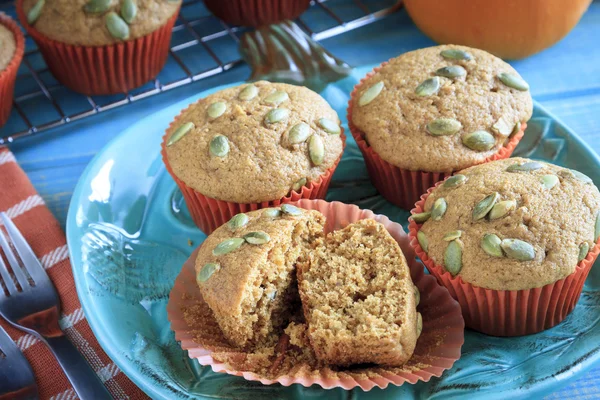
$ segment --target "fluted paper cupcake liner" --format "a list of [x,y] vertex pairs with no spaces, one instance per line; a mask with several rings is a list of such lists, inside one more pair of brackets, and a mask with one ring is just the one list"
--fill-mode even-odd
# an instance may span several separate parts
[[225,1],[221,0],[205,0],[206,7],[216,16],[229,24],[257,27],[281,22],[285,20],[292,20],[296,18],[306,10],[310,4],[310,0],[229,0]]
[[148,82],[157,76],[164,66],[168,58],[172,29],[178,15],[178,11],[163,25],[156,30],[144,36],[123,42],[101,46],[84,46],[62,43],[51,39],[45,36],[28,23],[23,8],[23,0],[17,0],[17,13],[21,23],[36,43],[50,71],[56,79],[69,89],[87,95],[105,95],[125,93]]
[[[361,210],[357,206],[334,202],[304,199],[294,203],[301,208],[321,211],[327,218],[326,232],[344,227],[361,219],[371,218],[382,223],[398,243],[406,257],[413,281],[421,293],[421,301],[417,308],[423,318],[423,329],[412,357],[403,367],[368,366],[346,369],[337,367],[333,369],[325,365],[306,361],[297,362],[290,367],[282,367],[272,376],[264,376],[252,368],[252,354],[230,346],[223,336],[210,310],[202,298],[196,283],[194,265],[197,249],[183,267],[170,294],[167,311],[176,339],[192,358],[197,359],[201,365],[210,365],[214,372],[221,372],[268,384],[279,383],[286,386],[296,383],[305,386],[318,385],[326,389],[340,387],[347,389],[358,387],[366,391],[375,387],[384,388],[390,385],[414,384],[419,381],[428,381],[433,377],[439,377],[445,370],[449,369],[460,356],[464,337],[464,324],[459,305],[433,277],[425,274],[422,265],[416,261],[407,236],[400,225],[381,215],[375,215],[371,210]],[[293,356],[286,352],[277,352],[273,357],[279,366],[289,365],[284,358]],[[190,309],[194,317],[190,318]]]
[[3,13],[0,13],[0,23],[13,33],[16,46],[14,55],[4,70],[0,71],[0,126],[4,125],[9,118],[12,107],[13,101],[14,88],[18,70],[24,54],[24,37],[20,29],[13,20]]
[[[559,324],[574,308],[580,296],[585,281],[600,251],[600,241],[591,249],[586,258],[579,263],[572,274],[553,283],[537,288],[522,290],[495,290],[482,288],[466,282],[459,276],[454,277],[441,266],[435,263],[423,250],[418,242],[417,235],[421,225],[411,219],[409,223],[409,234],[411,246],[432,275],[436,277],[439,283],[447,288],[452,296],[460,303],[466,326],[480,332],[495,336],[521,336],[540,332]],[[422,212],[427,198],[434,188],[433,186],[424,194],[411,211],[412,214]],[[439,182],[435,187],[443,183]]]
[[[365,134],[352,123],[353,100],[364,81],[372,76],[389,62],[384,62],[368,74],[353,88],[348,105],[347,116],[350,131],[363,155],[371,181],[380,194],[390,202],[404,209],[410,209],[419,198],[419,196],[436,183],[452,175],[458,171],[442,172],[418,171],[400,168],[382,159],[365,140]],[[494,154],[473,165],[479,164],[510,157],[524,134],[527,124],[523,123],[520,131],[513,135],[507,143]]]

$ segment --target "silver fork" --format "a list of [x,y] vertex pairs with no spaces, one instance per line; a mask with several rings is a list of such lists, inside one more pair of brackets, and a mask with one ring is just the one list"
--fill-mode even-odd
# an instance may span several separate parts
[[33,371],[28,361],[2,327],[0,325],[0,400],[19,399],[27,400],[32,399],[38,399],[38,390]]
[[5,264],[0,256],[0,282],[4,282],[8,295],[6,295],[0,285],[0,315],[15,327],[35,336],[49,347],[57,359],[76,392],[81,399],[112,399],[111,395],[104,386],[94,371],[62,331],[58,324],[60,313],[60,301],[54,286],[39,261],[26,241],[14,224],[5,213],[0,213],[0,217],[24,267],[23,269],[0,228],[0,244],[10,265],[16,282],[11,276]]

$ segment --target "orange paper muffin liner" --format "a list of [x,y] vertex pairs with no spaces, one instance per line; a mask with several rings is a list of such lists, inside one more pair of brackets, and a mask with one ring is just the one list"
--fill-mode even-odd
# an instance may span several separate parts
[[[424,192],[438,182],[452,175],[458,171],[444,172],[418,171],[400,168],[382,159],[365,140],[365,134],[352,123],[353,100],[364,81],[372,76],[389,62],[384,62],[368,74],[353,88],[348,105],[347,116],[349,129],[363,155],[371,181],[380,194],[390,202],[404,209],[409,210]],[[509,141],[494,154],[473,165],[480,164],[510,157],[524,134],[527,124],[523,123],[520,131],[511,137]]]
[[67,44],[50,39],[39,32],[32,26],[27,23],[27,19],[23,8],[23,0],[17,0],[17,13],[21,23],[36,43],[50,71],[56,79],[71,90],[87,95],[105,95],[125,93],[148,82],[157,76],[164,66],[168,58],[172,29],[178,15],[178,11],[163,25],[153,32],[141,37],[123,42],[101,46],[84,46]]
[[[206,196],[190,187],[177,177],[170,165],[166,153],[167,134],[164,135],[161,145],[161,155],[168,172],[177,184],[182,193],[189,211],[195,224],[207,235],[226,222],[238,213],[251,211],[263,208],[276,207],[282,204],[303,199],[324,199],[326,195],[335,170],[341,159],[346,145],[346,138],[342,127],[341,137],[343,144],[342,152],[336,162],[320,176],[317,181],[313,181],[304,186],[298,191],[292,190],[289,195],[279,199],[257,203],[236,203],[216,199]],[[178,115],[180,115],[195,103],[192,103]],[[178,118],[176,116],[170,125]]]
[[[460,303],[466,326],[477,331],[494,336],[519,336],[537,333],[559,324],[574,308],[580,296],[585,281],[600,251],[600,241],[591,249],[586,258],[579,263],[572,274],[551,284],[536,288],[524,290],[497,290],[481,288],[464,281],[460,276],[454,277],[441,266],[435,263],[423,250],[418,242],[417,235],[421,225],[411,219],[409,223],[409,236],[411,245],[430,273],[436,277],[439,283],[447,288],[452,296]],[[425,201],[435,187],[431,187],[411,209],[411,214],[423,212]],[[439,181],[436,187],[443,183]]]
[[16,46],[14,55],[4,70],[0,71],[0,126],[4,125],[9,118],[12,109],[14,89],[17,73],[23,57],[25,44],[24,37],[16,22],[3,13],[0,13],[0,23],[12,32],[14,36]]
[[281,22],[285,20],[292,20],[296,18],[306,10],[310,4],[310,0],[226,0],[205,0],[206,7],[216,16],[229,24],[257,27]]
[[[375,215],[371,210],[361,210],[357,206],[334,202],[304,199],[294,203],[301,208],[321,211],[327,218],[325,232],[340,229],[361,219],[371,218],[382,223],[399,244],[407,259],[413,281],[421,292],[421,299],[417,309],[423,316],[423,329],[412,357],[403,367],[364,366],[347,369],[311,366],[309,362],[297,362],[284,371],[278,370],[279,375],[266,377],[252,370],[252,354],[240,350],[229,345],[223,336],[210,310],[202,298],[195,279],[194,261],[198,250],[194,252],[185,264],[172,289],[167,307],[168,317],[176,339],[192,358],[196,358],[201,365],[209,365],[215,371],[243,377],[248,380],[270,384],[279,383],[286,386],[296,383],[305,386],[318,385],[326,389],[340,387],[348,390],[357,387],[367,391],[375,387],[384,388],[391,384],[399,386],[405,383],[413,384],[419,381],[429,381],[433,376],[438,377],[459,359],[464,341],[464,323],[458,303],[451,297],[446,289],[439,285],[433,277],[424,273],[422,265],[416,261],[408,237],[400,225],[389,220],[385,215]],[[288,351],[280,349],[272,356],[277,365],[288,365],[283,358],[292,357]],[[195,320],[192,327],[186,319],[186,311],[199,308],[203,310],[201,318]],[[232,365],[231,360],[239,361]],[[287,335],[282,336],[284,343]]]

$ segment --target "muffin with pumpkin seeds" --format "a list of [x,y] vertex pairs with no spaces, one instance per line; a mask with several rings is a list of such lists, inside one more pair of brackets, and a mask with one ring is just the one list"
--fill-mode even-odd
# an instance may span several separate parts
[[598,241],[600,234],[600,193],[590,178],[580,172],[541,162],[520,158],[510,158],[468,168],[432,188],[415,206],[409,227],[411,243],[427,267],[461,304],[467,326],[486,333],[502,336],[510,336],[534,333],[555,326],[573,309],[581,291],[583,283],[599,251]]
[[457,45],[446,45],[426,48],[406,53],[383,64],[367,75],[355,88],[349,101],[348,114],[349,127],[364,156],[371,179],[378,190],[386,199],[403,208],[410,208],[422,193],[438,181],[461,169],[488,161],[508,157],[517,145],[532,114],[532,102],[528,85],[509,64],[484,51]]
[[337,114],[320,95],[304,87],[262,81],[222,90],[197,101],[179,114],[167,130],[162,146],[163,161],[183,193],[186,203],[195,222],[204,232],[209,233],[238,213],[306,198],[324,198],[333,173],[343,153],[345,138]]

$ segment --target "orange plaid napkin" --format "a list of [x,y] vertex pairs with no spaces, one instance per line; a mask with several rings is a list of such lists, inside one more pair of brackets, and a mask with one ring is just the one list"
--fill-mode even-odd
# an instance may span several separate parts
[[[77,295],[69,260],[68,251],[64,234],[55,218],[50,212],[22,169],[18,166],[12,153],[6,147],[0,147],[0,211],[6,212],[23,234],[40,260],[57,289],[62,303],[62,316],[60,324],[67,336],[78,348],[116,399],[144,399],[149,398],[129,380],[104,352],[96,340],[87,322]],[[0,324],[13,339],[32,365],[42,399],[69,400],[78,398],[59,365],[47,347],[33,336],[12,328],[0,316]]]

